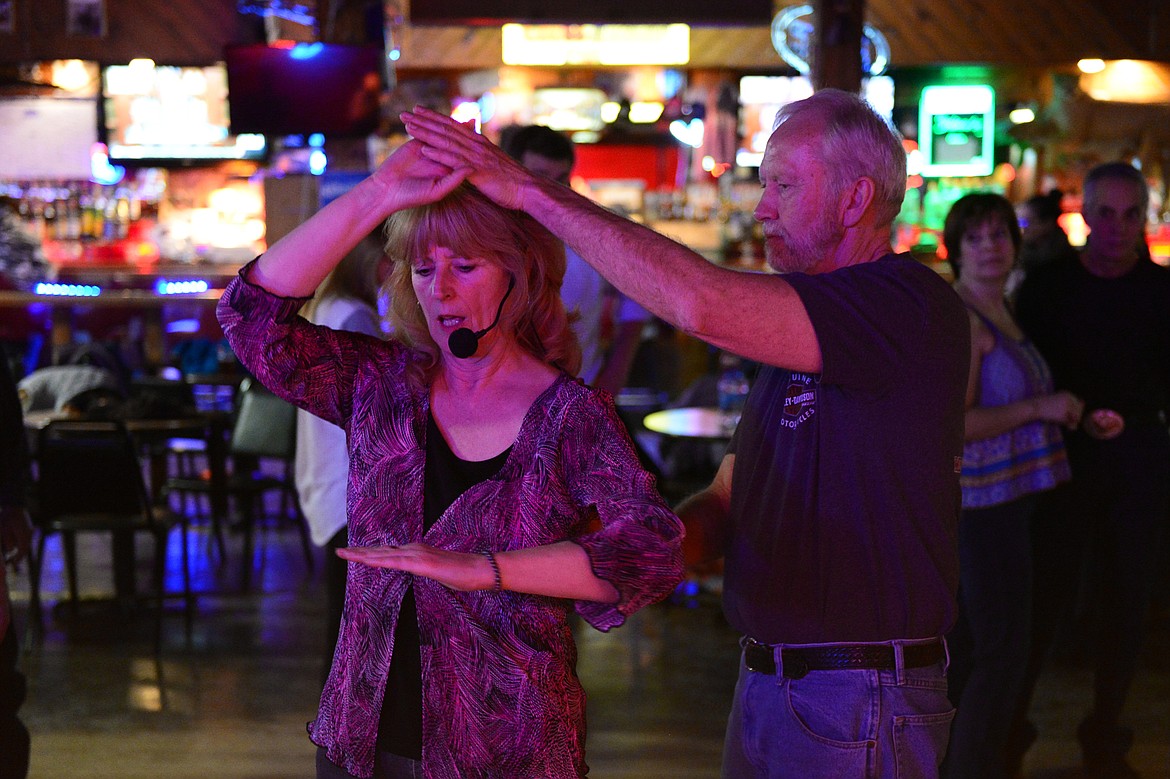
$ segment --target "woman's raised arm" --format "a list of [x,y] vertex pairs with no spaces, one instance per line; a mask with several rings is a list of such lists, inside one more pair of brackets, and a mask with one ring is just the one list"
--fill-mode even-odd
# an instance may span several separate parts
[[422,156],[419,143],[412,140],[395,150],[376,171],[349,191],[330,203],[271,246],[253,268],[250,280],[272,293],[285,297],[310,297],[333,267],[366,235],[395,211],[439,200],[453,190],[465,177],[467,171],[457,172]]

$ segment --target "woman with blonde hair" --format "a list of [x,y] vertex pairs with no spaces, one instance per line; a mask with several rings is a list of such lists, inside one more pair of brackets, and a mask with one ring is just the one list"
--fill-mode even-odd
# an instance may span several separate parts
[[[682,577],[681,524],[654,489],[652,477],[642,469],[609,397],[571,377],[580,356],[557,292],[565,261],[558,242],[523,215],[495,206],[469,187],[457,187],[461,175],[426,160],[413,140],[396,150],[370,177],[330,204],[240,272],[221,298],[219,318],[240,360],[277,394],[346,430],[349,459],[348,508],[349,548],[339,552],[350,564],[341,634],[310,737],[318,746],[317,777],[576,777],[584,775],[585,697],[574,671],[576,652],[568,617],[571,610],[600,631],[616,627],[632,612],[667,595]],[[352,245],[388,217],[394,339],[386,341],[309,325],[294,312]]]

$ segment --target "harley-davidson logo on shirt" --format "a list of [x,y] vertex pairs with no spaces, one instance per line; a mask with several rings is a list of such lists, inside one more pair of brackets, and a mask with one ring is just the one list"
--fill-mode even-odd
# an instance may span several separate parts
[[809,374],[792,373],[786,393],[781,424],[785,427],[794,429],[815,414],[816,404],[816,386],[813,376]]

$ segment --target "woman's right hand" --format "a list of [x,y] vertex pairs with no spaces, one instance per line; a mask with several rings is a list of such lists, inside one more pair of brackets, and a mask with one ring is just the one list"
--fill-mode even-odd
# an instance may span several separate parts
[[1038,398],[1037,406],[1040,419],[1062,425],[1070,429],[1076,429],[1080,424],[1084,409],[1084,402],[1072,393],[1065,391],[1061,391]]
[[450,168],[423,156],[421,142],[411,139],[388,156],[371,177],[383,187],[385,200],[385,213],[390,213],[438,201],[455,189],[466,177],[468,170],[454,171]]
[[1100,440],[1110,440],[1117,437],[1123,432],[1125,425],[1124,418],[1117,412],[1109,409],[1099,408],[1084,417],[1083,426],[1086,433],[1093,438]]

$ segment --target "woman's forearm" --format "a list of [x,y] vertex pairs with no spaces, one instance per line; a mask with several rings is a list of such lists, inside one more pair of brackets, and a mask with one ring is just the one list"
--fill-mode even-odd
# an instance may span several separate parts
[[[594,575],[589,557],[584,548],[570,540],[533,548],[494,553],[503,589],[544,596],[612,603],[618,600],[619,594],[612,584]],[[484,565],[489,565],[485,558]]]
[[312,294],[332,269],[371,231],[388,216],[379,208],[381,186],[375,179],[367,178],[351,190],[329,204],[272,245],[260,258],[252,270],[251,280],[271,293],[286,297],[306,297]]
[[965,413],[965,440],[970,441],[991,438],[1038,420],[1041,416],[1036,397],[995,407],[977,406],[968,409]]
[[331,269],[364,237],[395,211],[437,201],[451,192],[462,179],[463,175],[423,158],[418,142],[408,141],[390,154],[377,170],[350,190],[326,206],[273,245],[261,258],[252,271],[252,280],[272,293],[285,297],[306,297],[312,294]]

